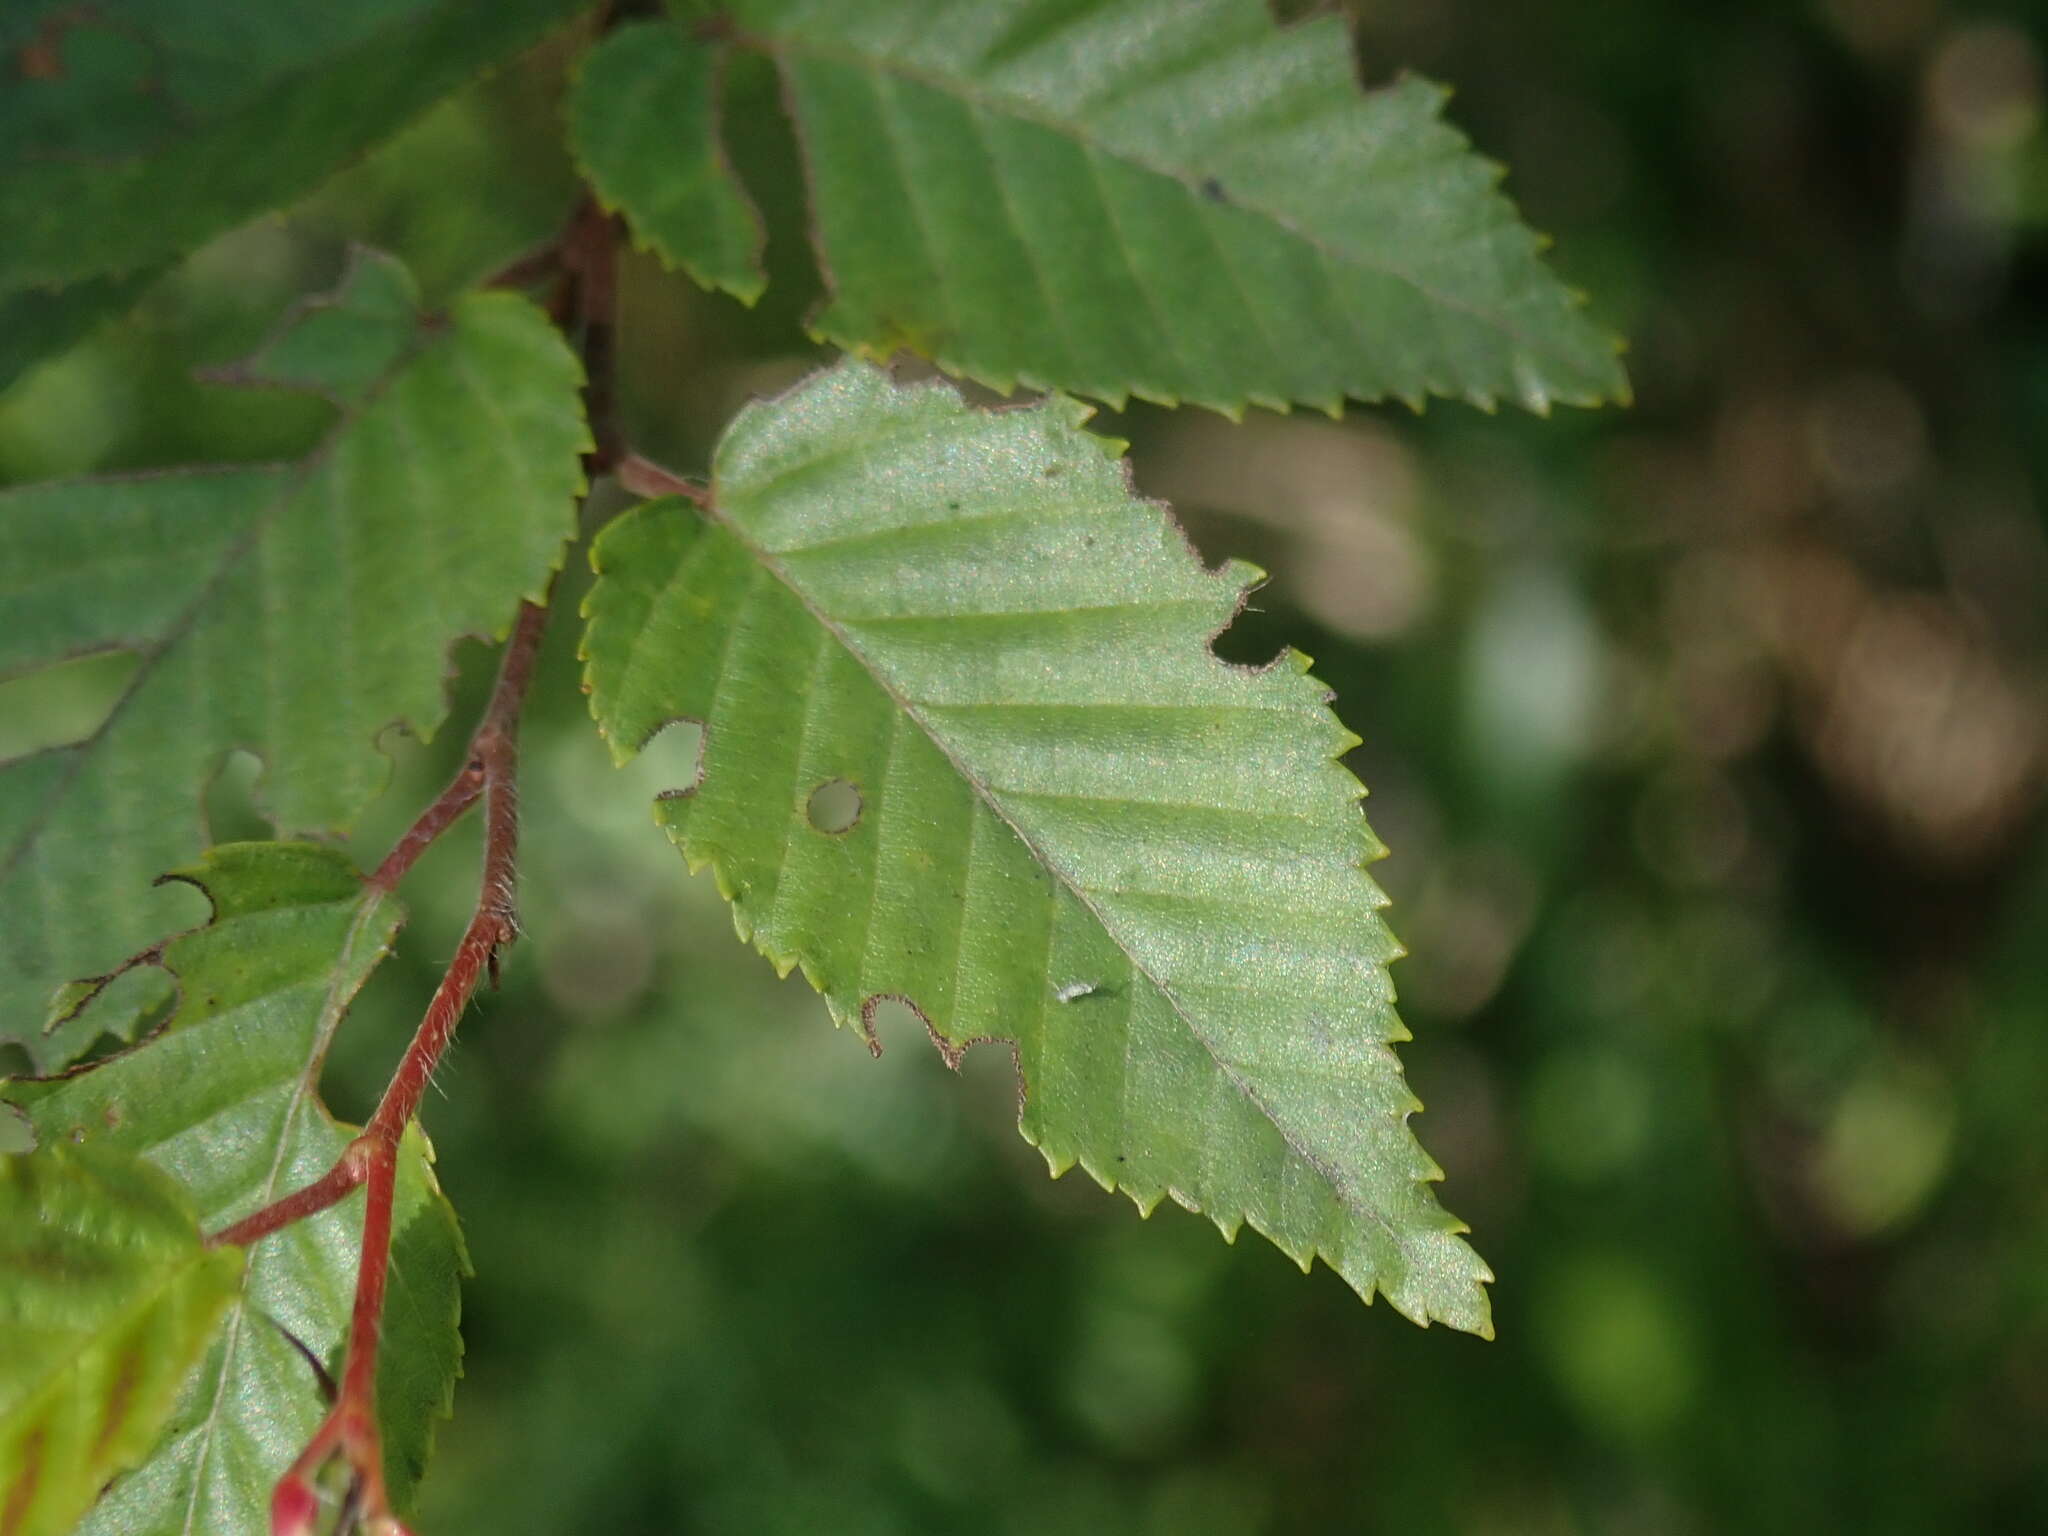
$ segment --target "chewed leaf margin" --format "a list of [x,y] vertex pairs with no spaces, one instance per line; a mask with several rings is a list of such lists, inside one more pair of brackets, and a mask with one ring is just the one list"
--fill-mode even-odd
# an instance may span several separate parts
[[[1262,575],[1241,561],[1206,570],[1164,508],[1134,497],[1119,445],[1080,430],[1090,408],[1067,398],[985,412],[966,406],[948,383],[899,386],[868,365],[849,361],[739,415],[717,451],[707,512],[662,500],[625,513],[599,536],[583,651],[593,708],[618,760],[679,718],[702,723],[700,782],[655,807],[693,870],[710,863],[740,931],[782,972],[800,968],[840,1021],[869,1037],[882,998],[911,1006],[950,1061],[981,1039],[1013,1040],[1026,1092],[1022,1129],[1059,1173],[1075,1162],[1146,1209],[1168,1194],[1231,1233],[1247,1219],[1303,1265],[1321,1254],[1364,1296],[1486,1333],[1485,1269],[1426,1190],[1442,1171],[1415,1144],[1405,1121],[1418,1106],[1389,1047],[1404,1039],[1384,965],[1401,951],[1375,915],[1385,901],[1364,871],[1384,851],[1358,811],[1362,788],[1338,759],[1355,744],[1298,651],[1256,668],[1223,661],[1211,647]],[[868,809],[850,832],[810,825],[808,796],[834,778],[856,784]],[[1098,830],[1048,810],[1038,773],[1074,778],[1063,797],[1108,801]],[[1083,1016],[1131,1038],[1119,1090]],[[1215,1155],[1186,1139],[1189,1117],[1208,1128]],[[1329,976],[1329,989],[1303,994],[1303,964]],[[1034,960],[1012,951],[1034,932],[1048,948]],[[1109,867],[1145,868],[1138,889]]]
[[[199,887],[213,908],[212,920],[164,939],[142,958],[178,980],[176,1009],[146,1041],[50,1077],[0,1079],[0,1102],[12,1124],[26,1119],[40,1143],[143,1156],[185,1187],[208,1229],[216,1231],[328,1171],[355,1133],[335,1119],[316,1091],[328,1043],[368,974],[387,955],[404,916],[397,899],[368,885],[343,851],[326,845],[259,842],[213,846],[199,864],[166,876]],[[325,1407],[309,1359],[331,1363],[346,1337],[363,1210],[357,1200],[297,1222],[251,1246],[246,1273],[203,1370],[194,1374],[141,1472],[116,1481],[79,1529],[82,1536],[125,1536],[134,1530],[204,1529],[212,1536],[259,1536],[270,1483],[289,1462],[289,1439],[309,1435]],[[458,1223],[433,1171],[433,1149],[416,1123],[407,1127],[399,1152],[392,1257],[377,1393],[390,1491],[402,1509],[410,1506],[461,1369],[460,1284],[470,1265]]]

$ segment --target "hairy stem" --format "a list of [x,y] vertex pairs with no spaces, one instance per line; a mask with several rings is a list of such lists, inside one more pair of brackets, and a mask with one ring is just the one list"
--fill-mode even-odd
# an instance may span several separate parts
[[[499,953],[517,937],[518,726],[548,617],[547,605],[522,602],[502,657],[498,679],[460,771],[418,817],[365,882],[372,894],[393,891],[426,849],[480,800],[485,810],[485,846],[477,906],[424,1015],[365,1128],[323,1177],[210,1236],[210,1245],[252,1243],[339,1203],[358,1186],[366,1186],[363,1234],[342,1379],[326,1418],[272,1492],[272,1536],[310,1536],[322,1507],[315,1481],[336,1456],[345,1463],[351,1479],[345,1521],[377,1536],[405,1536],[389,1505],[375,1402],[375,1382],[390,1256],[398,1158],[403,1137],[482,977],[497,981]],[[506,269],[497,281],[519,285],[552,274],[549,314],[577,347],[585,369],[585,405],[594,443],[583,464],[587,478],[611,470],[624,453],[614,417],[612,389],[617,222],[586,193],[556,242]]]
[[436,992],[367,1125],[323,1177],[209,1237],[210,1244],[248,1244],[337,1204],[359,1185],[367,1185],[363,1237],[343,1377],[330,1413],[273,1493],[272,1528],[276,1536],[309,1534],[320,1507],[313,1481],[332,1456],[341,1455],[353,1477],[353,1497],[370,1532],[401,1532],[389,1509],[375,1408],[375,1379],[391,1244],[397,1163],[403,1134],[455,1032],[465,1006],[486,972],[495,977],[499,951],[517,936],[515,897],[518,830],[518,723],[549,613],[546,606],[523,602],[507,644],[490,702],[474,734],[465,766],[411,827],[367,882],[372,889],[390,890],[431,842],[481,798],[486,811],[485,848],[477,907]]
[[370,1177],[366,1148],[381,1138],[395,1147],[453,1033],[461,1011],[483,970],[495,968],[496,949],[517,936],[513,898],[517,837],[517,723],[548,617],[545,606],[523,602],[503,656],[492,698],[472,738],[464,767],[399,841],[365,884],[379,890],[392,890],[424,850],[480,798],[487,802],[486,848],[478,908],[411,1043],[365,1130],[323,1177],[209,1236],[211,1245],[246,1245],[335,1204]]
[[483,793],[485,778],[484,764],[473,747],[467,759],[447,788],[426,808],[371,875],[367,884],[379,891],[393,891],[420,855],[468,810]]
[[324,1176],[208,1237],[209,1246],[245,1246],[333,1206],[364,1181],[367,1169],[353,1143]]

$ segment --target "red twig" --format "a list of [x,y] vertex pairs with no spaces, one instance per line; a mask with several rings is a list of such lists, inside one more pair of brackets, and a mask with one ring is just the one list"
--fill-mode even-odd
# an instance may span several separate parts
[[349,1466],[366,1529],[375,1536],[403,1536],[389,1509],[375,1409],[375,1374],[389,1259],[397,1161],[402,1137],[478,983],[487,972],[495,978],[499,950],[517,937],[515,890],[518,831],[517,770],[519,717],[548,617],[545,606],[524,603],[506,646],[493,696],[472,738],[465,767],[400,840],[367,883],[374,888],[390,890],[426,847],[480,797],[486,808],[485,849],[477,908],[423,1018],[368,1124],[323,1177],[211,1236],[210,1244],[248,1244],[336,1204],[359,1185],[367,1185],[362,1248],[344,1374],[330,1413],[273,1493],[272,1536],[309,1536],[320,1507],[313,1480],[330,1459],[339,1454]]
[[[368,1123],[323,1177],[210,1236],[209,1244],[248,1244],[335,1205],[360,1185],[367,1185],[362,1242],[343,1376],[328,1415],[272,1493],[272,1536],[310,1536],[322,1508],[315,1480],[335,1457],[342,1458],[352,1478],[344,1519],[374,1536],[405,1536],[389,1505],[375,1402],[375,1378],[390,1255],[397,1164],[400,1142],[482,976],[496,981],[500,951],[517,937],[516,899],[518,722],[547,618],[546,605],[522,604],[501,662],[499,678],[461,770],[404,834],[366,882],[372,892],[393,891],[427,847],[481,799],[486,820],[483,868],[476,910],[407,1049]],[[549,313],[577,347],[586,373],[585,404],[595,445],[584,462],[587,477],[611,470],[624,453],[611,401],[617,222],[586,194],[556,241],[507,267],[492,281],[521,287],[553,275]]]
[[[321,1506],[315,1480],[330,1458],[341,1454],[353,1475],[351,1503],[359,1513],[368,1536],[405,1536],[404,1529],[390,1510],[374,1396],[377,1350],[388,1268],[396,1174],[396,1142],[369,1158],[362,1255],[352,1315],[346,1366],[338,1396],[325,1419],[273,1491],[271,1511],[272,1536],[311,1536]],[[367,1144],[369,1132],[349,1149]]]

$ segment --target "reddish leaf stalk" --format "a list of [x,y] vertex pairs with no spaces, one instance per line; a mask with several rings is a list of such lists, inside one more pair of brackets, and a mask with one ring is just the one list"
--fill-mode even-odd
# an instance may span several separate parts
[[710,495],[706,487],[692,482],[636,453],[626,452],[614,466],[614,472],[620,485],[633,494],[648,498],[674,495],[682,497],[701,507],[709,505]]
[[352,1143],[329,1171],[319,1179],[208,1237],[210,1246],[246,1246],[281,1229],[335,1205],[367,1177],[367,1165],[357,1151],[358,1143]]
[[382,892],[393,891],[421,854],[474,804],[484,791],[485,766],[473,743],[468,760],[443,792],[421,814],[369,878],[369,884]]

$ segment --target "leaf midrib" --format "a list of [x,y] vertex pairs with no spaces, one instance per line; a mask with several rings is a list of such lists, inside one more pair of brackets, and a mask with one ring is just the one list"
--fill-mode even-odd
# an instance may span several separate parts
[[758,564],[794,595],[806,611],[832,636],[903,715],[911,720],[961,777],[984,806],[1016,835],[1037,863],[1088,912],[1136,972],[1158,991],[1216,1068],[1282,1138],[1290,1149],[1320,1175],[1342,1207],[1375,1222],[1400,1252],[1409,1254],[1409,1245],[1392,1221],[1372,1204],[1355,1201],[1328,1161],[1302,1145],[1295,1133],[1272,1112],[1256,1089],[1220,1056],[1174,990],[1144,962],[1078,881],[1010,816],[982,777],[972,771],[918,709],[866,655],[842,627],[791,579],[776,556],[755,542],[723,509],[715,482],[703,513],[736,539]]

